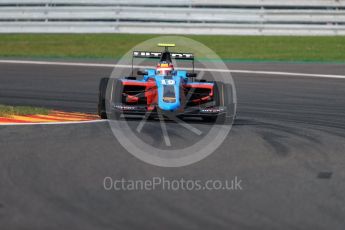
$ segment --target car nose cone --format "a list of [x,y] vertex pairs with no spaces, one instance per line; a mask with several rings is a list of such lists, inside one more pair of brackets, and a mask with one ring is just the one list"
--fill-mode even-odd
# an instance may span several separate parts
[[169,102],[167,103],[163,101],[164,102],[159,103],[159,105],[158,105],[161,110],[168,111],[172,111],[172,112],[179,109],[180,107],[180,103],[176,101],[173,103],[169,103]]

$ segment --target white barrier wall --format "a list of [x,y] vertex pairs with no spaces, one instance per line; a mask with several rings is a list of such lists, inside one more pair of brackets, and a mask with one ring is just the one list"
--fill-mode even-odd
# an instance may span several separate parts
[[228,0],[211,1],[207,0],[168,0],[164,1],[150,0],[146,1],[134,0],[103,0],[97,1],[81,0],[0,0],[0,33],[148,33],[171,34],[206,34],[261,35],[345,35],[345,0],[244,0],[240,1]]

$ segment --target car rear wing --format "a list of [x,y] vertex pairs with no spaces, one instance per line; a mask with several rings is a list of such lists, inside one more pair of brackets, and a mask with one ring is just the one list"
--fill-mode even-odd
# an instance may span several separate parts
[[[136,58],[155,58],[159,59],[161,57],[162,53],[162,52],[143,51],[142,51],[133,51],[133,57]],[[169,53],[171,54],[171,58],[175,59],[184,60],[194,60],[194,55],[191,53]]]
[[[162,57],[162,52],[146,51],[133,51],[132,60],[132,77],[133,75],[134,58],[145,58],[160,59],[161,55]],[[177,60],[191,60],[192,62],[192,72],[194,73],[195,64],[194,61],[194,55],[191,53],[170,53],[171,58]]]

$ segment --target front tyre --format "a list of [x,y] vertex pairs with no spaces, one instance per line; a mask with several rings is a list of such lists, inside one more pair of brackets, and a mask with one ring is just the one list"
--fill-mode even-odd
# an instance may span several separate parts
[[98,114],[101,118],[102,119],[107,119],[106,106],[106,92],[109,79],[110,78],[102,78],[99,85],[98,105]]
[[224,84],[226,83],[216,81],[215,83],[214,81],[213,96],[214,106],[217,107],[226,109],[221,114],[206,116],[201,119],[206,122],[213,122],[217,124],[229,124],[233,121],[233,116],[232,112],[234,112],[233,107],[234,107],[234,103],[232,101],[232,88],[230,84]]
[[123,82],[119,79],[112,79],[111,85],[111,89],[109,90],[110,94],[108,95],[110,99],[110,103],[109,105],[111,112],[110,116],[109,114],[109,119],[115,120],[119,120],[122,114],[122,111],[117,109],[112,106],[117,105],[122,105],[123,101],[123,91],[124,87]]

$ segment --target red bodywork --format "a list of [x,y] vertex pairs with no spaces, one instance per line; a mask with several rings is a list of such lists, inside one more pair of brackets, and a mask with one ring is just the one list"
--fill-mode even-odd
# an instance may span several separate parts
[[[151,79],[146,82],[131,81],[131,80],[122,81],[124,87],[128,86],[141,88],[143,91],[130,94],[130,92],[123,92],[123,96],[126,97],[125,102],[129,104],[137,104],[143,96],[146,98],[146,103],[148,110],[153,110],[158,101],[157,88],[156,84],[154,80],[155,79]],[[208,92],[207,95],[203,95],[199,97],[195,96],[190,98],[189,103],[196,104],[201,104],[206,102],[212,100],[213,94],[213,84],[195,84],[197,83],[189,84],[188,83],[183,85],[183,88],[186,95],[190,89],[197,90],[205,90]]]

